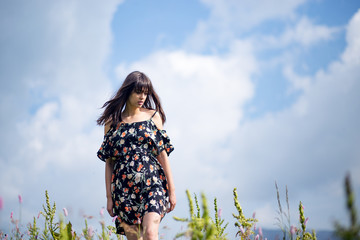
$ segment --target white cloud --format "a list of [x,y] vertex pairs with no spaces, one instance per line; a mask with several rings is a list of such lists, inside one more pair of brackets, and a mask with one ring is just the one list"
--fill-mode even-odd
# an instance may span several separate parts
[[338,31],[338,28],[325,26],[326,25],[314,25],[311,21],[311,20],[306,17],[302,17],[297,24],[295,28],[296,29],[290,29],[286,32],[284,34],[282,37],[284,40],[284,44],[294,41],[294,42],[298,42],[304,46],[308,46],[323,40],[329,40],[332,36],[332,35]]
[[[281,112],[269,114],[259,119],[243,122],[243,107],[254,95],[255,87],[251,76],[259,72],[258,61],[253,54],[256,42],[234,39],[233,30],[240,31],[247,30],[269,19],[297,19],[293,11],[305,1],[284,1],[276,7],[269,1],[256,2],[246,1],[240,6],[237,1],[206,1],[211,8],[211,18],[199,23],[198,29],[188,41],[190,48],[201,49],[208,44],[216,49],[223,44],[229,44],[227,55],[201,55],[186,51],[158,51],[133,63],[119,65],[117,72],[121,80],[132,70],[142,70],[150,76],[162,100],[168,117],[167,129],[177,149],[171,156],[179,198],[177,215],[182,216],[187,205],[183,195],[185,187],[196,192],[203,190],[209,194],[216,194],[219,201],[232,206],[229,196],[233,187],[238,186],[239,195],[246,209],[258,211],[259,218],[270,224],[271,220],[269,202],[275,198],[273,183],[276,178],[280,185],[288,184],[294,207],[298,200],[304,200],[317,227],[329,227],[328,218],[331,214],[342,217],[341,180],[345,171],[350,168],[355,178],[357,193],[359,188],[359,150],[355,149],[360,144],[357,125],[359,118],[359,19],[360,14],[355,15],[348,27],[347,41],[348,46],[340,60],[313,76],[299,76],[288,66],[283,72],[294,84],[294,88],[305,90],[293,106]],[[2,8],[0,25],[1,31],[7,33],[0,37],[2,49],[0,75],[4,86],[1,90],[0,108],[3,113],[1,120],[2,140],[0,166],[0,182],[7,182],[0,186],[0,193],[9,203],[21,193],[31,202],[23,208],[38,210],[43,199],[43,189],[49,189],[60,207],[69,204],[75,209],[82,207],[86,211],[104,204],[103,165],[96,157],[95,153],[101,142],[102,129],[95,126],[99,106],[108,98],[111,90],[109,81],[103,71],[104,63],[109,53],[111,40],[110,22],[120,0],[98,4],[91,2],[82,3],[70,1],[44,4],[36,1],[17,9],[16,4]],[[307,18],[300,18],[298,25],[284,33],[282,40],[288,42],[295,41],[304,46],[329,38],[334,33],[332,28],[312,24]],[[11,210],[17,207],[16,201],[6,207]],[[10,14],[9,8],[19,12],[15,15]],[[93,200],[84,202],[85,197]]]
[[258,37],[254,40],[259,42],[259,46],[263,49],[281,48],[285,48],[292,44],[297,44],[304,47],[309,47],[320,43],[324,41],[328,41],[334,38],[335,34],[340,33],[338,32],[342,29],[338,27],[331,27],[324,25],[318,25],[314,23],[308,18],[303,16],[303,17],[296,21],[296,25],[291,24],[290,26],[286,28],[282,34],[278,36],[274,36],[274,35]]
[[283,72],[284,76],[291,82],[291,86],[289,90],[289,92],[292,92],[296,90],[301,90],[306,91],[310,89],[311,87],[311,77],[305,76],[300,76],[295,73],[293,69],[293,67],[288,65],[284,67]]
[[219,47],[226,47],[233,38],[251,29],[268,20],[277,20],[292,19],[296,16],[295,12],[296,8],[303,4],[307,0],[294,0],[288,1],[284,0],[278,1],[269,1],[265,0],[257,1],[246,0],[244,1],[228,0],[224,1],[210,0],[203,0],[202,2],[210,8],[210,15],[208,19],[199,22],[195,31],[189,38],[187,41],[186,46],[191,49],[200,50],[210,48],[210,50],[215,50]]
[[[134,70],[144,71],[152,80],[163,102],[169,120],[167,128],[176,146],[173,163],[178,171],[177,174],[178,178],[185,175],[196,176],[196,183],[184,182],[179,179],[180,190],[191,186],[197,189],[202,189],[210,182],[214,187],[223,185],[221,178],[217,173],[219,170],[216,165],[226,163],[228,153],[221,149],[217,149],[217,145],[222,144],[230,133],[236,129],[243,114],[241,110],[245,102],[253,96],[253,84],[250,76],[256,72],[256,62],[252,54],[252,46],[247,42],[239,41],[232,45],[230,53],[224,56],[210,55],[206,56],[188,53],[180,50],[169,52],[162,51],[154,53],[146,58],[128,65],[121,64],[116,70],[120,79],[125,78],[124,73],[128,73]],[[215,158],[219,153],[221,158]]]
[[[104,70],[112,39],[111,21],[117,6],[121,1],[116,0],[104,2],[92,1],[83,2],[77,1],[65,1],[53,3],[35,2],[18,4],[14,2],[1,3],[1,33],[6,32],[0,39],[4,53],[0,57],[4,65],[0,65],[1,79],[3,86],[0,98],[2,115],[1,119],[2,125],[0,183],[0,194],[6,201],[6,212],[17,209],[16,198],[18,194],[23,194],[28,201],[24,202],[24,213],[28,213],[22,220],[27,221],[26,217],[35,216],[40,209],[45,189],[51,190],[58,204],[71,204],[74,209],[81,208],[97,210],[103,200],[103,166],[96,156],[96,150],[100,145],[102,138],[102,129],[96,126],[95,120],[100,112],[99,109],[108,96],[111,89],[109,80]],[[90,185],[98,188],[99,194],[91,201],[81,202],[81,198],[93,198]],[[101,182],[98,177],[101,172]]]
[[[269,200],[275,196],[267,189],[273,189],[273,183],[276,179],[280,184],[287,184],[298,200],[303,200],[308,207],[313,220],[312,224],[318,228],[329,228],[334,216],[344,221],[343,196],[338,194],[341,183],[347,171],[351,172],[354,177],[360,174],[358,167],[360,135],[358,124],[360,116],[360,101],[358,92],[360,88],[360,73],[359,48],[359,42],[354,39],[359,33],[359,21],[360,11],[353,18],[349,24],[347,36],[348,44],[342,58],[330,64],[326,70],[321,70],[313,76],[307,76],[305,81],[313,84],[305,84],[305,90],[291,108],[275,113],[271,113],[259,119],[246,122],[234,133],[231,148],[237,153],[232,156],[238,160],[231,162],[234,170],[228,172],[227,176],[231,176],[228,181],[238,183],[240,190],[251,196],[245,201],[251,201],[259,195],[258,190],[263,188]],[[257,177],[249,183],[243,181],[243,179],[251,179],[254,173]],[[236,169],[242,169],[243,174],[238,178]],[[355,187],[358,197],[360,188],[357,182]],[[336,186],[338,190],[334,191],[328,186]],[[326,201],[326,206],[321,204]]]

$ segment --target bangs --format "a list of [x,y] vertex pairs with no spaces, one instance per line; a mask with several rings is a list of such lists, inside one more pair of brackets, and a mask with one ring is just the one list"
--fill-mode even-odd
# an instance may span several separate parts
[[151,89],[151,85],[150,81],[145,80],[147,79],[140,79],[142,78],[138,79],[139,80],[135,82],[133,90],[137,93],[141,93],[144,92],[148,94],[149,94]]

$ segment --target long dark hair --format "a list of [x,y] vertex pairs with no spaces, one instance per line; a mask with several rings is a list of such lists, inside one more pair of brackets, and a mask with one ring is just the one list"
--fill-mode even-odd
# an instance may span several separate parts
[[147,97],[143,105],[144,108],[151,109],[155,109],[160,114],[163,124],[166,120],[166,117],[161,105],[160,99],[155,91],[149,78],[143,73],[138,71],[134,71],[127,76],[122,85],[115,95],[101,107],[105,109],[103,113],[97,120],[97,125],[105,125],[108,121],[112,121],[112,125],[122,121],[121,114],[129,97],[133,90],[137,92],[147,92]]

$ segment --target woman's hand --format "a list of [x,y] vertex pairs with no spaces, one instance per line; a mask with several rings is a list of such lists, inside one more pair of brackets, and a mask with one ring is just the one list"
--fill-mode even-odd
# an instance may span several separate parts
[[176,205],[176,197],[175,193],[170,193],[169,197],[170,207],[171,208],[168,208],[167,212],[169,212],[173,211]]
[[116,215],[113,213],[113,202],[112,198],[107,198],[107,210],[110,216],[113,217]]

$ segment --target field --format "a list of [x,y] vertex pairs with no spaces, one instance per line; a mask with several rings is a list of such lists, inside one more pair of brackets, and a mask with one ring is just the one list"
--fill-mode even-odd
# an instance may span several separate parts
[[[349,215],[350,222],[350,226],[343,226],[339,223],[334,224],[334,232],[325,232],[317,233],[313,230],[309,231],[307,228],[307,219],[301,200],[298,207],[299,219],[298,225],[292,225],[290,221],[290,212],[288,200],[288,191],[286,187],[286,206],[284,207],[281,202],[279,190],[276,184],[277,199],[278,201],[278,216],[276,219],[276,224],[280,229],[276,231],[264,230],[257,226],[257,220],[255,214],[250,217],[244,215],[243,210],[239,202],[236,188],[233,190],[234,204],[234,210],[232,222],[226,222],[221,217],[221,209],[218,209],[216,197],[213,204],[215,214],[212,218],[209,213],[209,207],[208,200],[203,192],[199,200],[197,195],[191,196],[190,192],[186,191],[189,204],[189,218],[174,217],[175,220],[186,224],[187,228],[180,232],[175,236],[171,236],[171,239],[187,239],[198,240],[205,239],[214,240],[239,239],[246,240],[287,239],[291,240],[296,239],[310,240],[335,238],[338,239],[360,239],[360,225],[357,218],[357,212],[354,206],[355,200],[351,185],[350,176],[346,176],[345,181],[346,204]],[[68,214],[66,208],[62,209],[62,212],[58,215],[55,202],[51,203],[49,195],[46,190],[45,195],[46,201],[38,216],[33,216],[33,222],[29,223],[24,227],[21,223],[21,210],[22,198],[19,194],[19,202],[20,210],[19,219],[15,218],[12,212],[9,220],[13,226],[9,233],[0,228],[0,239],[52,239],[71,240],[84,239],[88,240],[93,239],[100,239],[104,240],[115,239],[126,239],[125,237],[115,234],[115,226],[105,226],[104,215],[105,208],[100,210],[99,230],[88,225],[88,217],[84,217],[84,227],[79,231],[75,231],[72,226],[71,221],[67,218]],[[236,236],[229,236],[226,230],[231,226],[236,226]],[[160,235],[160,239],[169,239],[169,236]],[[0,196],[0,212],[3,207],[2,200]]]

